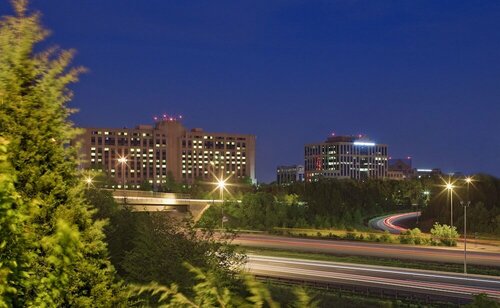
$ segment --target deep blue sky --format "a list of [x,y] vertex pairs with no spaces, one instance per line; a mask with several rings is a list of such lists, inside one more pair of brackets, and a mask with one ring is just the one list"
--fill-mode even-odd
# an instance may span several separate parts
[[[322,141],[331,131],[340,134],[367,134],[375,141],[388,144],[391,157],[412,156],[415,167],[439,167],[446,171],[485,172],[500,176],[500,1],[405,1],[401,0],[389,1],[183,1],[33,0],[32,7],[43,12],[43,23],[54,32],[48,41],[79,50],[75,63],[91,69],[74,88],[75,98],[71,105],[81,110],[73,119],[78,126],[132,126],[151,122],[153,116],[164,112],[182,114],[188,127],[202,127],[206,130],[257,134],[257,176],[260,181],[274,180],[276,165],[302,163],[304,143]],[[0,4],[0,15],[12,11],[4,0]]]

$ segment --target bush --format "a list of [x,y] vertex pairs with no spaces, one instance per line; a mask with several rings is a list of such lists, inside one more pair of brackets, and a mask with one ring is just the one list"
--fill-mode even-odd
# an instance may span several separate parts
[[405,244],[419,245],[423,244],[422,232],[417,228],[413,228],[415,229],[409,229],[403,232],[399,235],[399,239],[400,243]]
[[465,307],[476,308],[498,308],[500,307],[500,303],[497,302],[493,299],[488,298],[487,294],[482,293],[480,294],[474,295],[474,297],[473,302],[465,306]]
[[380,242],[389,243],[393,242],[392,241],[390,233],[388,231],[384,231],[384,235],[383,233],[379,238]]
[[356,234],[352,232],[347,232],[344,237],[344,239],[349,240],[357,240]]
[[455,227],[451,227],[445,224],[441,225],[439,223],[435,223],[433,227],[430,231],[432,236],[432,245],[449,246],[457,246],[458,233]]
[[368,235],[368,241],[374,242],[378,241],[378,238],[375,234],[371,233]]

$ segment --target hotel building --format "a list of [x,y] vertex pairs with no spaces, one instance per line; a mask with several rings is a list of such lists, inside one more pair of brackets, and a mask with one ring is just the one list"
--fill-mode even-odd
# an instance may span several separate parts
[[305,145],[305,177],[307,181],[315,181],[321,178],[355,179],[360,180],[371,178],[383,179],[387,177],[388,162],[387,145],[383,144],[377,144],[369,140],[365,137],[343,136],[333,136],[328,138],[325,142],[309,144]]
[[119,186],[123,185],[127,188],[139,188],[140,184],[148,182],[156,188],[166,181],[167,176],[171,174],[176,181],[183,183],[191,183],[196,179],[212,181],[215,173],[218,177],[249,178],[255,182],[255,136],[229,133],[212,133],[206,132],[199,128],[188,130],[181,124],[181,117],[164,117],[160,119],[155,118],[155,125],[140,125],[135,128],[85,128],[84,134],[79,137],[81,163],[83,168],[103,171],[115,179]]

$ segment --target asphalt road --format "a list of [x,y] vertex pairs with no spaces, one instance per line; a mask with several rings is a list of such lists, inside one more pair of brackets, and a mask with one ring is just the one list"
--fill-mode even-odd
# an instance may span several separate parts
[[369,224],[371,228],[378,230],[384,231],[388,231],[393,234],[399,234],[407,229],[398,225],[402,221],[411,220],[415,219],[422,214],[419,212],[409,212],[411,213],[395,214],[393,215],[380,217],[370,220]]
[[358,289],[375,290],[382,290],[386,294],[397,293],[401,296],[412,294],[420,295],[421,298],[470,300],[474,294],[485,293],[491,298],[500,300],[500,277],[473,275],[468,275],[440,272],[354,264],[318,261],[288,258],[249,255],[247,267],[250,273],[257,276],[299,281],[312,282],[344,286],[355,285]]
[[[365,256],[411,260],[427,261],[449,263],[463,263],[463,251],[457,248],[427,247],[404,245],[374,243],[332,240],[311,239],[288,237],[267,235],[263,234],[239,234],[237,238],[233,241],[233,244],[250,247],[257,247],[297,251],[322,253],[340,255],[350,255]],[[500,267],[500,253],[490,252],[467,251],[467,260],[468,264],[491,266]]]

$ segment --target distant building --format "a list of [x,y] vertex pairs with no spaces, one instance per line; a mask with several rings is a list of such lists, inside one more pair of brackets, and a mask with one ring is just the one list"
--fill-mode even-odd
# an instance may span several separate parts
[[404,180],[409,178],[401,171],[396,171],[388,170],[387,173],[387,179],[392,180]]
[[288,184],[298,182],[303,182],[304,180],[304,166],[300,165],[292,165],[290,166],[278,166],[277,169],[277,183],[280,184]]
[[412,161],[410,157],[406,158],[396,158],[398,159],[389,158],[388,163],[388,178],[391,179],[399,180],[408,179],[412,177],[413,171],[412,165]]
[[387,145],[383,144],[378,144],[362,136],[332,136],[323,142],[310,144],[305,145],[305,177],[307,181],[314,181],[320,178],[331,178],[348,179],[348,178],[360,180],[371,178],[382,179],[387,177],[388,166]]
[[443,174],[442,173],[441,169],[437,168],[429,169],[425,169],[417,168],[413,170],[412,178],[427,178],[435,176],[440,176]]
[[[166,182],[167,175],[171,174],[176,181],[184,183],[191,183],[195,180],[212,180],[214,175],[226,177],[241,178],[249,178],[255,181],[255,136],[229,133],[214,133],[206,132],[199,128],[188,130],[181,123],[180,117],[164,117],[156,120],[155,125],[140,125],[135,128],[85,128],[84,134],[79,138],[82,145],[80,152],[83,168],[94,169],[104,171],[114,178],[119,185],[135,188],[146,181],[156,187]],[[120,164],[119,158],[126,158],[126,164]]]

